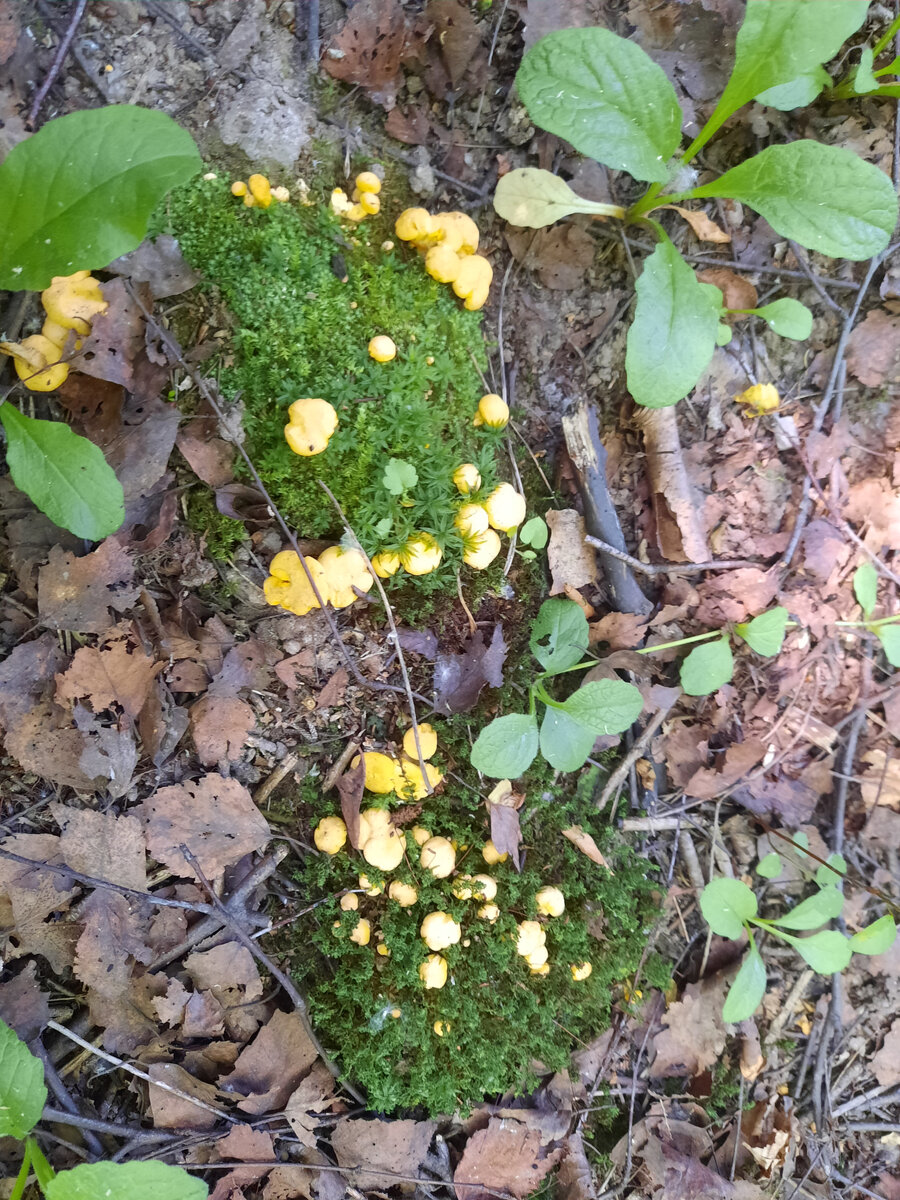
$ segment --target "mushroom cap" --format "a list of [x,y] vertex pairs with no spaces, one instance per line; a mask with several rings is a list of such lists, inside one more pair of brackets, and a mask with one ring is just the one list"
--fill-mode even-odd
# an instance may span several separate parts
[[370,838],[362,848],[363,858],[371,865],[383,871],[388,872],[394,870],[402,862],[406,847],[405,836],[395,827],[391,827],[387,833]]
[[272,202],[272,190],[268,178],[260,174],[254,174],[249,177],[248,182],[249,191],[257,205],[264,208],[268,208]]
[[493,270],[488,260],[478,254],[471,254],[461,259],[459,272],[452,285],[455,294],[461,298],[466,298],[477,289],[489,288],[493,275]]
[[449,1021],[436,1020],[433,1024],[433,1031],[437,1036],[442,1037],[452,1029],[452,1025]]
[[66,380],[69,370],[69,365],[58,361],[61,354],[61,348],[43,334],[35,334],[23,339],[21,343],[0,342],[0,351],[12,357],[17,376],[23,381],[28,390],[39,392],[47,392],[55,390]]
[[459,509],[454,520],[454,525],[464,537],[475,537],[487,531],[489,527],[489,521],[487,510],[481,505],[473,503],[466,503]]
[[516,948],[518,954],[526,958],[545,945],[546,935],[542,926],[536,921],[527,920],[518,924],[518,931]]
[[378,175],[370,171],[363,171],[356,176],[355,180],[355,184],[360,193],[376,195],[381,192],[382,182]]
[[499,395],[491,393],[481,397],[473,422],[476,427],[483,426],[493,429],[503,429],[509,422],[509,408],[503,399]]
[[443,781],[443,775],[433,764],[425,762],[425,777],[418,763],[404,758],[400,764],[403,776],[403,782],[397,785],[397,793],[407,800],[417,801],[424,798],[430,794],[429,789],[425,782],[426,777],[432,791]]
[[570,971],[574,981],[582,981],[587,979],[592,973],[592,965],[589,961],[585,961],[579,964],[570,964]]
[[305,398],[297,400],[291,404],[288,411],[289,421],[284,430],[286,440],[291,450],[300,456],[309,457],[322,453],[327,447],[331,437],[338,426],[338,416],[333,406],[322,398]]
[[483,308],[488,299],[490,287],[490,281],[486,279],[476,284],[476,285],[465,299],[463,307],[469,311],[478,311]]
[[545,945],[538,946],[529,954],[525,956],[526,961],[529,967],[533,970],[539,970],[546,965],[548,958],[548,952]]
[[457,277],[460,269],[461,261],[455,250],[442,242],[429,248],[425,257],[425,267],[426,273],[440,283],[452,283]]
[[437,231],[436,223],[428,211],[420,207],[408,208],[400,213],[395,223],[395,232],[397,237],[405,241],[416,241],[433,236]]
[[381,204],[379,197],[375,194],[370,192],[362,192],[359,203],[367,215],[375,215],[380,212]]
[[[41,334],[55,345],[61,354],[70,332],[69,328],[58,324],[48,317],[44,322],[41,330]],[[75,347],[76,349],[80,348],[81,342],[77,341]]]
[[417,845],[420,847],[430,840],[432,836],[431,832],[421,826],[416,825],[410,831]]
[[354,911],[359,909],[359,898],[357,893],[349,892],[341,897],[340,904],[341,909],[345,911]]
[[442,950],[459,942],[461,935],[461,927],[448,913],[439,910],[428,914],[423,920],[420,927],[420,935],[430,949],[434,951]]
[[[298,555],[292,550],[285,550],[276,555],[270,564],[269,575],[263,586],[265,598],[270,605],[279,606],[302,617],[319,605]],[[330,595],[325,572],[317,560],[307,557],[305,561],[323,600],[327,603]]]
[[248,191],[247,185],[244,181],[238,180],[231,184],[230,192],[236,197],[242,197],[246,196]]
[[772,384],[753,384],[736,397],[736,402],[753,410],[756,415],[761,415],[775,411],[780,407],[780,398],[776,387]]
[[492,840],[488,839],[481,851],[483,859],[487,865],[492,866],[507,861],[508,857],[508,852],[500,854]]
[[[363,760],[365,773],[364,782],[365,789],[376,794],[391,794],[395,789],[398,776],[398,764],[393,758],[383,753],[375,751],[363,752]],[[351,763],[351,768],[356,768],[359,764],[359,756],[355,756]],[[368,810],[374,813],[381,810]],[[384,813],[385,818],[389,815]]]
[[550,970],[550,966],[548,962],[544,962],[543,964],[537,967],[531,966],[530,974],[537,976],[545,976],[549,974]]
[[565,901],[563,893],[559,888],[552,886],[545,886],[536,893],[535,900],[538,913],[553,917],[561,916],[565,910]]
[[492,491],[485,501],[484,506],[487,510],[490,524],[495,530],[506,532],[517,527],[524,519],[526,512],[526,499],[508,483],[502,483]]
[[[431,723],[420,723],[418,727],[419,745],[421,749],[422,757],[426,761],[433,757],[437,749],[437,735]],[[403,736],[403,751],[411,761],[417,761],[418,757],[414,730],[410,728]]]
[[434,214],[434,220],[438,227],[443,233],[443,244],[449,245],[458,253],[464,255],[471,255],[477,251],[479,242],[479,230],[474,220],[467,214],[457,211]]
[[500,911],[498,906],[492,903],[488,903],[480,907],[476,913],[477,917],[486,920],[493,925],[499,917]]
[[426,989],[440,989],[446,984],[448,973],[448,965],[445,959],[439,954],[433,953],[428,955],[419,968],[419,977]]
[[369,944],[371,937],[371,923],[365,918],[360,918],[357,923],[354,929],[349,936],[349,940],[361,946],[365,946]]
[[485,570],[495,559],[502,549],[499,535],[492,529],[488,529],[468,539],[463,556],[464,563],[476,570]]
[[410,537],[400,552],[401,563],[406,571],[410,574],[418,576],[428,574],[439,566],[442,559],[442,550],[435,540],[429,533],[419,532]]
[[347,828],[343,820],[336,816],[329,816],[321,819],[314,830],[314,843],[317,849],[324,853],[331,855],[337,854],[343,847],[347,840]]
[[475,894],[478,899],[489,901],[493,900],[497,893],[497,884],[491,875],[483,874],[476,874],[471,878],[480,886],[475,890]]
[[418,901],[418,893],[416,888],[399,880],[393,880],[389,886],[387,894],[389,898],[395,901],[399,906],[404,908],[413,906]]
[[422,845],[420,860],[422,867],[430,871],[435,878],[444,878],[450,875],[455,867],[456,853],[450,841],[443,837],[432,837]]
[[53,278],[50,286],[42,292],[41,301],[47,315],[57,324],[87,335],[90,331],[90,323],[93,318],[108,308],[108,302],[104,300],[99,281],[87,271],[81,271],[69,276],[57,276]]
[[361,812],[359,818],[358,848],[362,849],[367,842],[372,838],[384,836],[391,828],[390,814],[387,810],[370,808]]
[[285,186],[279,186],[272,189],[271,192],[272,198],[280,203],[287,203],[290,199],[290,192]]
[[333,212],[338,215],[345,215],[353,206],[343,189],[339,188],[334,188],[331,194],[330,203]]
[[465,463],[457,467],[452,476],[452,481],[461,495],[467,495],[471,492],[476,491],[481,487],[481,474],[473,463]]
[[368,214],[366,207],[361,203],[357,202],[352,204],[348,210],[343,214],[348,219],[354,222],[360,222],[365,219]]
[[391,361],[396,357],[397,351],[396,345],[392,339],[386,335],[376,335],[368,342],[368,352],[371,358],[377,362],[384,363]]
[[461,874],[454,879],[451,886],[451,890],[454,896],[460,900],[471,900],[477,891],[471,886],[474,878],[469,874]]
[[384,889],[379,885],[370,880],[366,874],[362,873],[358,876],[359,886],[365,891],[366,896],[374,897],[382,894]]
[[373,569],[378,577],[383,579],[393,576],[399,569],[401,564],[399,554],[394,551],[380,551],[374,555],[371,559]]
[[369,570],[364,556],[356,549],[345,549],[339,546],[332,546],[319,555],[318,562],[324,572],[329,600],[335,608],[346,608],[358,598],[354,588],[367,593],[374,585],[374,580]]

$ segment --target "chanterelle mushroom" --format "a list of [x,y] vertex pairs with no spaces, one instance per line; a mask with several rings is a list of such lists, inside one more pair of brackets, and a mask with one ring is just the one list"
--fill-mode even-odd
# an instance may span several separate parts
[[[265,598],[270,605],[279,606],[302,617],[319,605],[298,555],[292,550],[285,550],[276,555],[270,564],[270,573],[263,586]],[[330,595],[324,569],[315,559],[306,557],[305,561],[324,602],[328,602]]]
[[374,580],[368,569],[364,556],[357,550],[333,546],[325,550],[319,557],[318,562],[324,573],[330,601],[335,608],[346,608],[358,598],[357,591],[367,592],[374,586]]
[[289,421],[284,430],[286,441],[293,452],[304,457],[310,457],[322,453],[326,448],[339,423],[336,411],[330,403],[320,398],[303,398],[292,403],[288,411]]

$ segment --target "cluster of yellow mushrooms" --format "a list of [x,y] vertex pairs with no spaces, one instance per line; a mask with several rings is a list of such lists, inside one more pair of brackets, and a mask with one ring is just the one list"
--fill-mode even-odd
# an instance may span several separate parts
[[464,307],[469,310],[480,310],[486,303],[494,272],[489,261],[478,254],[479,232],[476,224],[469,215],[456,211],[431,214],[425,209],[416,207],[404,210],[396,220],[395,231],[397,237],[415,246],[423,257],[426,272],[437,281],[451,285],[455,294],[464,301]]
[[332,546],[323,551],[317,558],[304,556],[303,562],[294,550],[284,550],[275,555],[269,567],[270,573],[263,586],[265,598],[270,605],[281,607],[301,617],[321,606],[310,580],[310,575],[323,602],[338,609],[348,607],[357,599],[359,592],[369,592],[374,582],[364,557],[358,550]]
[[[30,391],[49,392],[61,386],[69,373],[69,364],[61,361],[66,341],[71,330],[84,337],[90,333],[92,319],[107,309],[108,304],[103,298],[99,281],[85,269],[71,275],[53,277],[51,285],[41,293],[41,300],[46,316],[41,333],[32,335],[19,342],[0,342],[0,351],[13,357],[16,373]],[[80,349],[81,341],[75,341],[73,349]]]
[[354,189],[349,199],[342,188],[336,188],[332,191],[330,202],[332,210],[336,215],[357,223],[362,222],[367,216],[379,214],[381,205],[379,195],[382,185],[380,178],[373,171],[364,171],[356,176]]
[[[284,186],[272,188],[270,182],[267,177],[261,174],[252,174],[246,182],[238,180],[231,184],[231,192],[235,197],[242,198],[245,206],[249,208],[258,207],[266,209],[270,207],[273,201],[284,203],[290,200],[290,192]],[[216,178],[213,174],[204,178]]]
[[[409,831],[418,849],[419,867],[437,880],[448,879],[450,891],[457,900],[476,903],[475,917],[490,927],[500,918],[497,880],[488,873],[466,874],[457,872],[457,851],[467,849],[417,823]],[[394,793],[405,801],[425,799],[427,789],[419,761],[413,729],[405,734],[401,753],[367,752],[362,755],[365,790],[382,795]],[[408,857],[402,809],[393,816],[385,809],[368,808],[360,812],[358,850],[366,863],[389,875]],[[440,908],[423,915],[418,932],[428,951],[417,971],[424,990],[437,990],[446,984],[450,967],[441,952],[454,944],[470,945],[463,937],[461,924],[449,913]],[[517,924],[516,949],[534,976],[550,974],[545,926],[541,920],[523,920]],[[359,887],[366,897],[382,896],[402,908],[412,908],[419,900],[416,886],[396,878],[379,886],[363,870],[358,877]],[[321,819],[314,830],[314,843],[320,852],[333,856],[345,850],[349,833],[342,817],[328,816]],[[374,940],[376,954],[387,959],[392,954],[382,932],[374,929],[371,918],[360,915],[348,938],[358,946],[368,946]],[[437,750],[437,736],[429,724],[418,726],[418,745],[425,763],[428,783],[434,788],[442,781],[441,773],[428,762]],[[542,918],[557,918],[565,912],[565,899],[560,888],[545,885],[535,895],[536,910]],[[481,857],[488,868],[507,861],[490,839],[481,847]],[[339,904],[345,912],[359,912],[360,900],[356,890],[344,893]],[[593,971],[590,962],[570,964],[569,969],[574,981],[586,980]],[[449,1029],[449,1023],[437,1021],[433,1030],[440,1036]],[[343,927],[339,920],[334,927],[337,932]]]

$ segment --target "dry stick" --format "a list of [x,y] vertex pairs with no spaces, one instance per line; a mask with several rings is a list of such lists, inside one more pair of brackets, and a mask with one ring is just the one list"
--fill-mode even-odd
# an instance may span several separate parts
[[844,319],[847,319],[847,311],[828,294],[818,277],[810,266],[805,253],[795,241],[789,239],[789,244],[802,271],[825,304]]
[[308,6],[307,38],[308,50],[308,57],[313,69],[317,69],[320,50],[320,5],[319,0],[307,0]]
[[49,71],[32,104],[29,114],[27,123],[29,127],[33,128],[39,111],[62,67],[86,8],[87,0],[77,0],[67,28],[61,40]]
[[256,791],[253,796],[254,803],[259,807],[264,803],[275,789],[297,765],[299,761],[299,753],[291,752],[277,765]]
[[755,560],[723,560],[700,563],[671,564],[667,563],[647,564],[627,553],[618,549],[599,539],[590,535],[585,535],[585,541],[602,552],[625,563],[634,570],[644,574],[653,576],[672,573],[693,574],[722,569],[741,569],[751,567],[764,568],[765,564]]
[[341,506],[332,492],[322,480],[317,481],[331,500],[344,526],[346,534],[354,540],[355,547],[362,556],[382,600],[394,643],[408,702],[418,760],[422,779],[428,795],[433,794],[433,789],[428,778],[427,768],[420,743],[419,730],[414,697],[402,648],[392,609],[380,577],[376,573],[370,559],[349,523]]
[[333,764],[325,778],[322,785],[322,792],[326,793],[333,788],[353,757],[359,752],[361,746],[358,742],[351,740],[347,744],[339,757]]
[[86,1117],[51,1107],[45,1106],[42,1113],[42,1120],[94,1132],[129,1138],[133,1141],[150,1142],[173,1141],[181,1135],[173,1131],[144,1129],[104,1120]]
[[641,757],[649,742],[661,725],[671,709],[671,704],[659,710],[609,778],[598,801],[597,811],[602,812],[611,798],[618,790],[634,763]]
[[[234,934],[237,939],[266,969],[272,977],[278,981],[292,1002],[308,1038],[325,1065],[335,1079],[340,1079],[339,1069],[320,1043],[309,1018],[306,1002],[288,975],[278,967],[241,926],[218,898],[196,859],[186,845],[181,844],[179,848],[187,863],[191,866],[203,888],[207,891],[223,922]],[[365,1105],[365,1101],[350,1083],[341,1081],[344,1087],[358,1103]]]
[[164,1090],[232,1124],[242,1124],[239,1119],[224,1111],[161,1080],[153,1080],[150,1075],[128,1063],[105,1052],[53,1020],[49,1020],[47,1026],[75,1043],[92,1055],[96,1056],[157,1088]]
[[[177,342],[167,329],[157,321],[127,280],[127,290],[141,310],[149,326],[164,344],[171,357],[189,376],[200,394],[216,415],[226,435],[233,443],[278,524],[298,558],[314,596],[324,616],[344,662],[358,684],[368,690],[404,693],[405,689],[364,679],[343,641],[333,615],[329,611],[297,540],[268,491],[242,444],[232,436],[229,423],[206,381],[194,367],[186,361]],[[417,696],[425,704],[428,698]]]

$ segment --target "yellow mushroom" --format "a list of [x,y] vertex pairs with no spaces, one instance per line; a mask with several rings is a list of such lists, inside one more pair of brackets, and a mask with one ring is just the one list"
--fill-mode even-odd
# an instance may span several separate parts
[[383,871],[388,872],[394,870],[402,862],[405,852],[406,843],[402,832],[393,827],[385,835],[372,838],[367,842],[362,850],[364,859],[371,865]]
[[333,212],[337,215],[345,215],[353,206],[343,189],[336,188],[331,192],[330,203]]
[[452,476],[452,481],[457,489],[463,496],[478,490],[481,486],[482,481],[480,473],[475,465],[471,463],[465,463],[457,467]]
[[393,551],[380,551],[373,556],[371,560],[373,569],[378,577],[383,579],[393,576],[399,569],[401,564],[399,554]]
[[441,242],[428,249],[425,258],[425,267],[426,273],[440,283],[451,283],[458,277],[461,261],[456,252],[449,246]]
[[486,532],[490,526],[487,511],[481,504],[469,503],[462,506],[454,519],[454,524],[464,538],[472,538]]
[[376,952],[379,956],[386,957],[386,958],[391,956],[391,952],[387,945],[383,943],[376,946]]
[[361,194],[359,203],[364,212],[369,215],[377,215],[380,211],[381,205],[379,197],[374,194],[365,192]]
[[370,897],[374,897],[382,894],[384,889],[379,885],[370,880],[368,876],[363,873],[358,876],[358,882],[360,887],[364,890],[366,895]]
[[36,334],[25,338],[21,343],[0,342],[0,352],[12,357],[16,373],[28,390],[39,392],[49,392],[58,388],[66,380],[69,370],[69,365],[58,361],[61,355],[61,348],[43,334]]
[[263,208],[268,208],[272,202],[272,189],[269,181],[264,175],[258,174],[252,174],[248,180],[248,187],[251,194],[256,205]]
[[361,946],[365,946],[369,944],[371,937],[371,924],[367,919],[361,918],[354,929],[349,936],[349,940]]
[[356,187],[361,194],[368,194],[377,195],[382,190],[382,182],[378,175],[371,171],[364,171],[357,175],[355,179],[355,183]]
[[420,860],[422,867],[430,871],[435,878],[445,878],[451,874],[455,866],[456,860],[456,852],[448,839],[441,837],[432,837],[422,845]]
[[473,877],[469,874],[461,874],[454,879],[451,888],[454,897],[460,900],[467,900],[472,899],[475,892],[472,885],[473,881]]
[[528,958],[545,945],[546,934],[542,926],[536,921],[527,920],[518,924],[518,930],[516,947],[517,953],[523,957]]
[[428,574],[439,566],[442,558],[442,550],[435,540],[429,533],[419,532],[410,537],[400,552],[401,564],[409,574],[417,576]]
[[442,1037],[452,1029],[452,1024],[449,1022],[440,1020],[436,1020],[433,1024],[433,1031],[437,1036]]
[[473,219],[468,215],[458,211],[434,214],[434,221],[438,228],[443,234],[442,244],[448,245],[457,253],[461,255],[471,255],[477,251],[479,242],[479,230]]
[[91,319],[108,309],[108,302],[104,300],[99,281],[91,275],[89,271],[83,270],[68,276],[57,276],[53,278],[50,286],[42,292],[41,301],[47,316],[56,324],[85,335],[89,333]]
[[398,784],[397,793],[406,800],[419,801],[431,793],[425,783],[426,777],[432,792],[443,780],[443,775],[433,764],[425,762],[425,777],[418,763],[408,759],[402,759],[400,765],[403,777],[403,782]]
[[348,893],[341,897],[340,904],[341,909],[345,911],[356,911],[359,907],[359,898],[357,894],[353,893]]
[[283,186],[272,188],[271,192],[272,198],[280,203],[287,203],[290,199],[290,193],[288,189]]
[[335,855],[342,849],[347,840],[347,829],[343,820],[336,816],[329,816],[320,820],[314,832],[314,843],[317,849],[329,855]]
[[500,909],[497,905],[489,903],[482,906],[478,909],[476,915],[481,919],[487,920],[491,924],[495,923],[499,917],[500,913]]
[[544,962],[543,964],[537,967],[531,965],[530,972],[531,974],[537,976],[545,976],[549,974],[550,970],[550,966],[548,962]]
[[247,184],[243,181],[239,180],[232,183],[230,190],[232,195],[241,198],[245,197],[248,193]]
[[508,858],[508,853],[499,853],[492,839],[488,839],[481,851],[483,859],[487,865],[492,866],[501,863],[506,862]]
[[475,891],[476,898],[487,901],[493,900],[497,893],[497,884],[493,877],[486,874],[477,874],[472,877],[474,882],[478,885]]
[[[263,585],[264,596],[270,605],[281,607],[297,615],[302,616],[320,606],[298,556],[294,550],[284,550],[275,556],[269,566],[269,575]],[[315,582],[323,601],[327,603],[329,599],[329,592],[324,570],[316,560],[306,556],[304,560]]]
[[419,968],[419,977],[426,989],[441,989],[446,983],[448,975],[448,965],[445,959],[439,954],[433,953],[428,955]]
[[395,223],[395,232],[397,237],[404,241],[411,241],[416,242],[435,235],[438,230],[436,223],[430,214],[423,207],[405,209],[398,217]]
[[[49,318],[44,321],[41,331],[41,334],[55,345],[62,352],[70,332],[70,329],[57,323]],[[82,342],[78,339],[74,344],[75,350],[80,349]]]
[[346,608],[357,600],[357,591],[368,592],[374,585],[374,580],[368,569],[364,556],[356,549],[345,549],[339,546],[333,546],[325,550],[319,557],[318,562],[324,573],[330,603],[336,608]]
[[[364,780],[364,789],[377,794],[391,794],[395,789],[398,777],[398,764],[394,759],[383,753],[375,751],[369,751],[363,753],[363,760],[365,773]],[[355,756],[351,762],[351,770],[359,766],[359,756]],[[374,813],[382,810],[369,810]]]
[[420,925],[420,935],[430,950],[439,951],[459,942],[461,935],[461,927],[449,914],[443,911],[429,912]]
[[338,416],[333,406],[322,398],[305,398],[294,401],[288,409],[289,421],[284,430],[286,441],[293,452],[304,457],[314,456],[325,451],[332,435],[338,427]]
[[486,301],[493,275],[492,267],[486,259],[476,254],[472,254],[461,259],[459,272],[452,285],[455,294],[464,299],[466,308],[472,310],[480,309]]
[[357,223],[363,221],[368,214],[367,208],[362,204],[357,202],[351,205],[344,215],[347,219]]
[[[419,745],[422,757],[426,761],[433,757],[437,749],[437,733],[429,723],[419,723],[418,728]],[[410,728],[404,735],[402,744],[404,752],[410,760],[417,761],[418,755],[414,730]]]
[[498,534],[492,529],[488,529],[468,539],[464,549],[463,560],[465,564],[477,570],[484,570],[491,564],[501,551],[501,543]]
[[524,957],[529,967],[533,970],[539,970],[546,965],[548,957],[548,952],[545,945],[541,945]]
[[492,528],[501,532],[508,532],[522,523],[526,513],[526,499],[508,483],[502,483],[492,491],[484,502]]
[[509,422],[509,407],[499,395],[491,393],[481,397],[477,410],[472,422],[474,427],[484,427],[497,430],[504,428]]
[[592,973],[592,965],[589,961],[585,961],[579,964],[574,964],[570,965],[570,971],[574,981],[582,981],[587,979]]
[[735,401],[740,405],[745,406],[748,410],[749,415],[761,416],[776,411],[780,405],[780,398],[776,387],[771,384],[754,384],[737,396]]
[[561,916],[565,910],[565,902],[563,893],[559,888],[551,886],[545,886],[538,891],[535,897],[537,910],[539,914],[555,917]]
[[402,882],[398,880],[393,880],[389,886],[387,894],[389,898],[395,901],[399,906],[404,908],[413,906],[418,901],[418,894],[417,889],[413,886]]
[[417,845],[421,847],[432,838],[432,833],[423,827],[416,825],[410,831]]
[[395,359],[397,352],[397,348],[393,340],[389,337],[385,335],[376,335],[368,342],[368,353],[373,360],[379,363],[385,363]]

